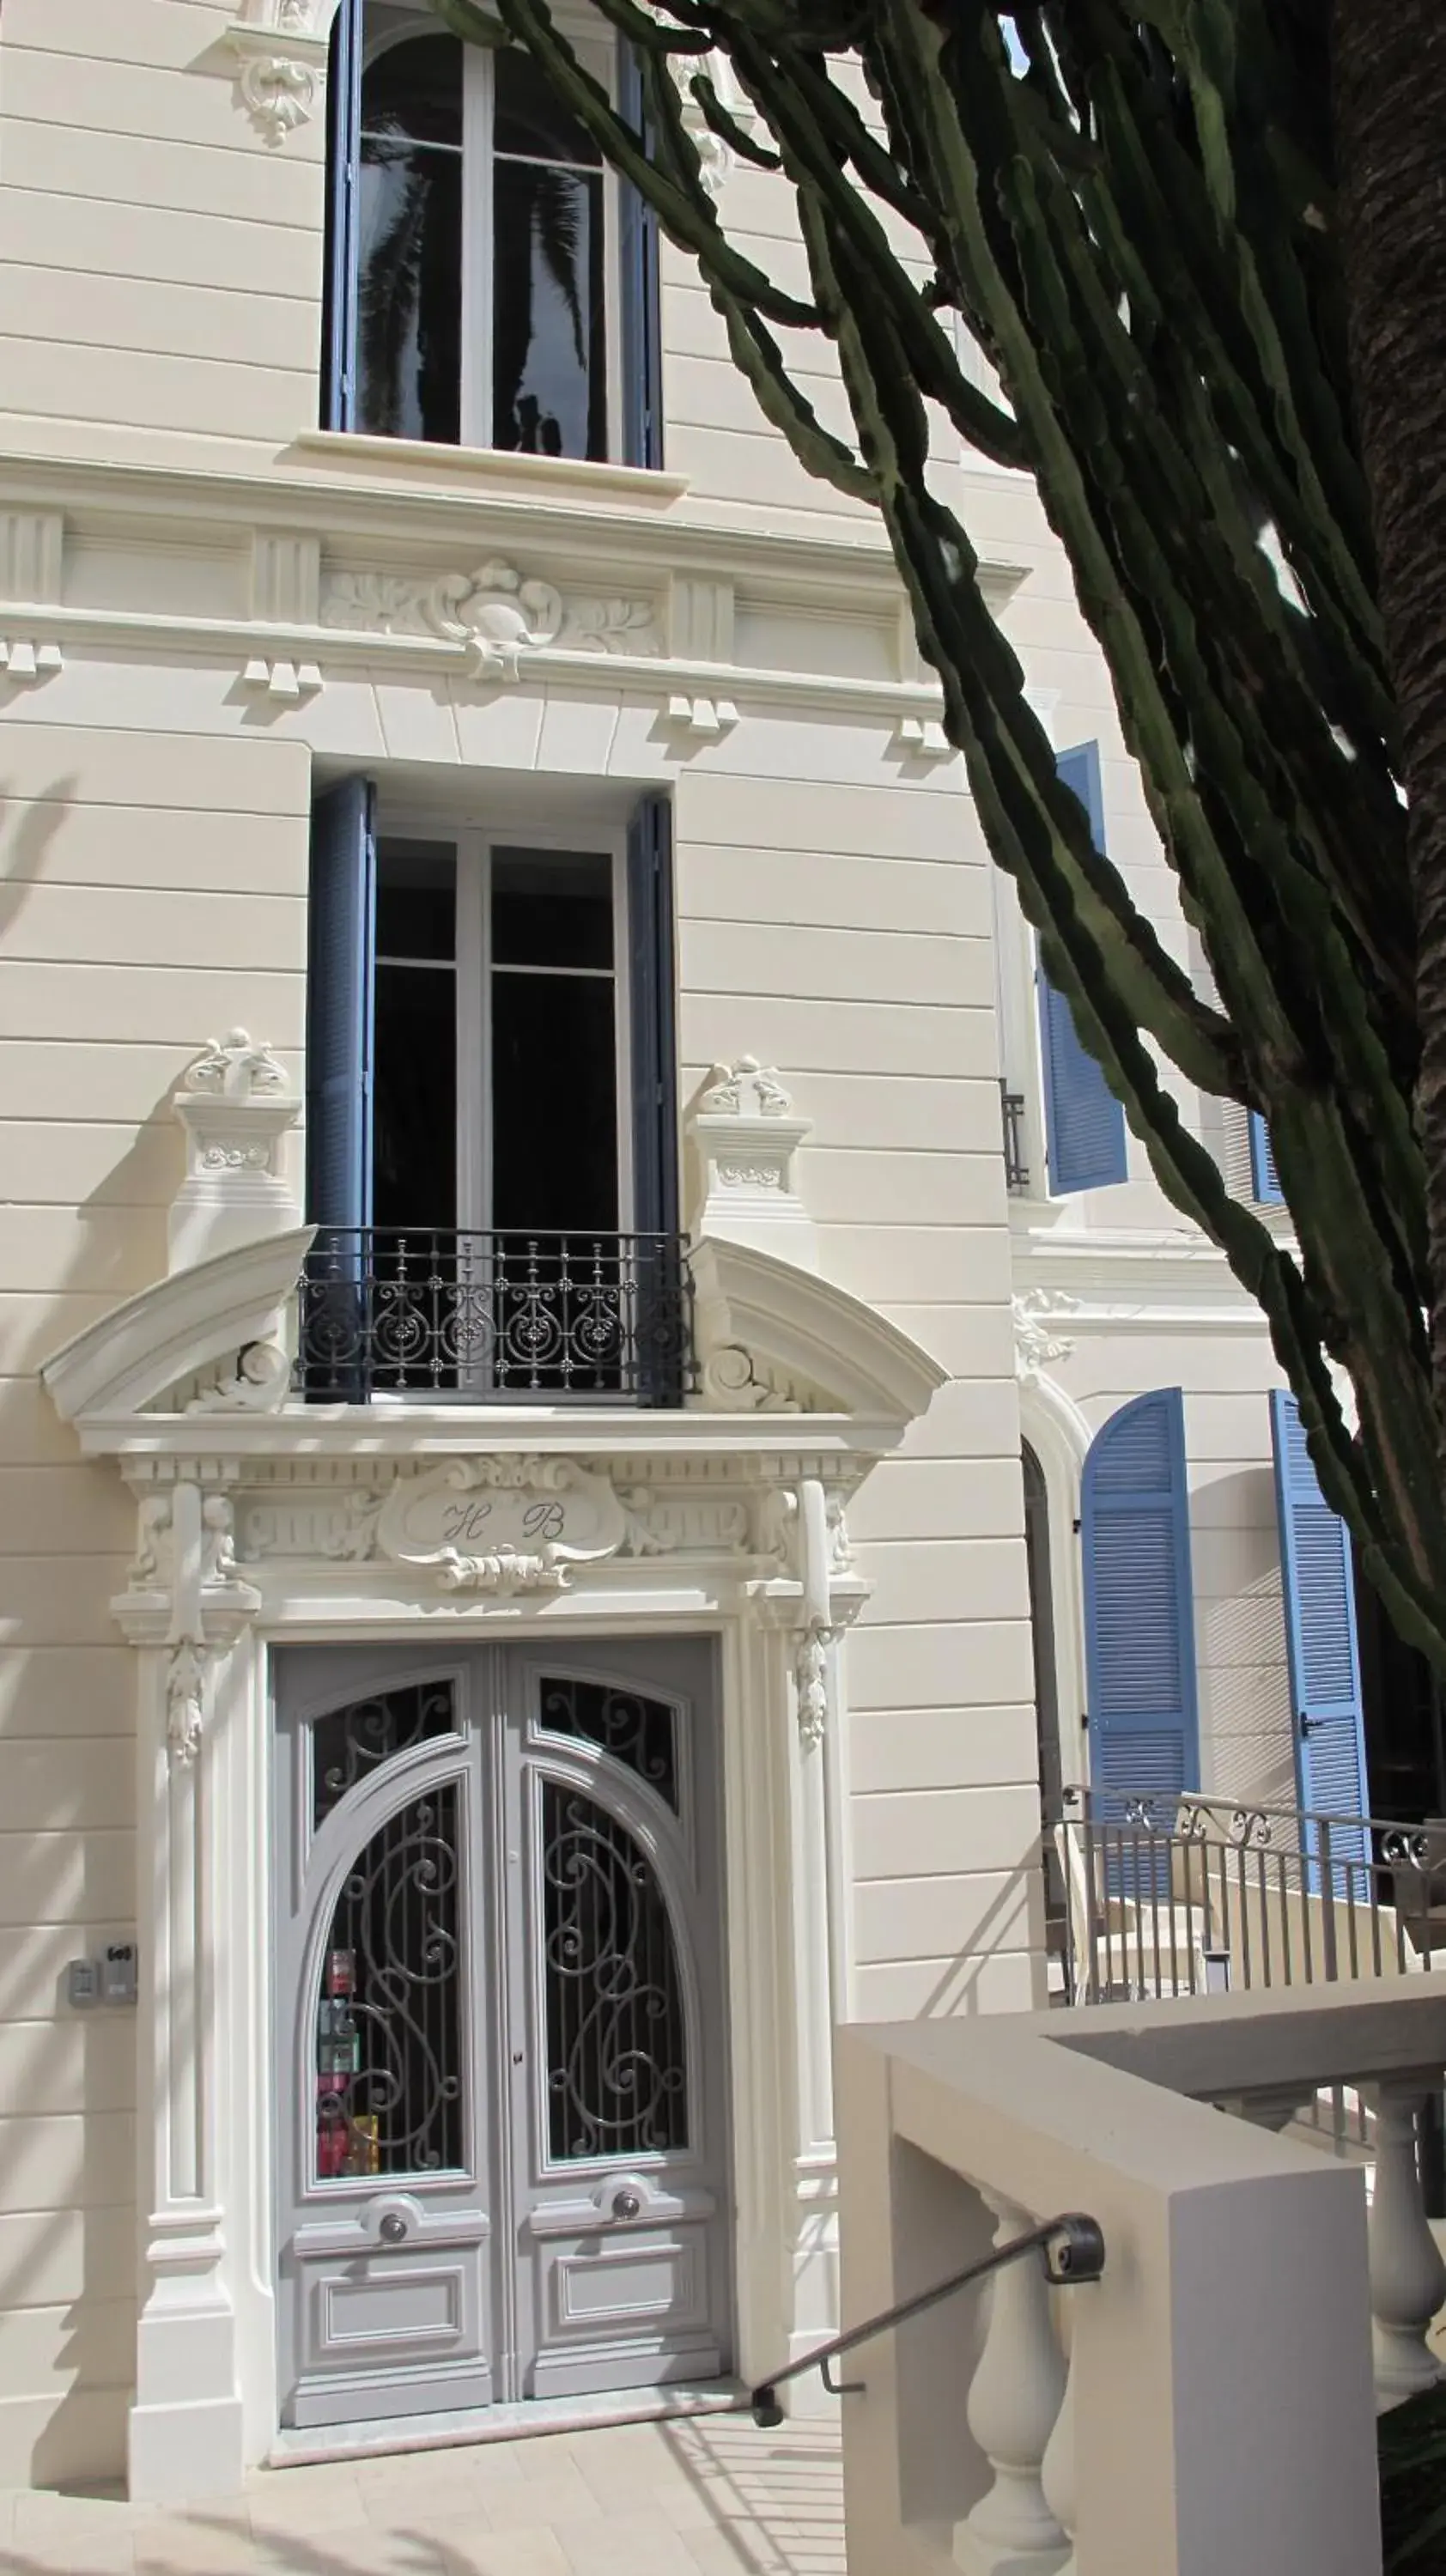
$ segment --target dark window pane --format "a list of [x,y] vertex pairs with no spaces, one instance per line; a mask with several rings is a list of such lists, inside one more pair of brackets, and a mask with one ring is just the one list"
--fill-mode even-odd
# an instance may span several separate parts
[[553,88],[539,64],[530,55],[511,48],[493,55],[495,90],[494,150],[500,155],[520,156],[532,160],[600,165],[600,149]]
[[612,866],[607,854],[538,853],[500,849],[493,852],[491,912],[492,959],[495,964],[610,968],[613,962]]
[[374,1135],[374,1223],[379,1227],[449,1227],[455,1224],[456,1093],[455,974],[451,968],[378,965],[376,980]]
[[613,983],[609,980],[500,973],[491,977],[492,1050],[493,1224],[498,1228],[581,1234],[591,1229],[612,1232],[618,1227],[617,1120]]
[[364,136],[414,140],[445,146],[461,152],[463,43],[457,38],[439,35],[411,39],[380,52],[364,70],[361,93],[361,129]]
[[449,960],[455,957],[455,856],[448,848],[383,843],[379,851],[376,950],[380,957]]
[[361,149],[359,229],[358,429],[364,433],[458,444],[460,437],[461,299],[461,158],[453,153],[400,141],[364,137]]
[[498,161],[494,175],[494,272],[493,439],[499,450],[602,459],[607,453],[603,195],[602,181],[531,163]]

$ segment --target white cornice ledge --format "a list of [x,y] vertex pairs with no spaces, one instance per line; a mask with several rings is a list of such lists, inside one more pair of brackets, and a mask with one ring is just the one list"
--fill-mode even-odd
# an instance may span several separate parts
[[[274,1335],[278,1314],[292,1295],[316,1229],[305,1226],[269,1237],[182,1270],[132,1297],[68,1342],[44,1364],[40,1373],[60,1417],[67,1422],[140,1413],[181,1381]],[[193,1420],[190,1429],[193,1446],[199,1434]]]
[[707,1236],[694,1246],[692,1262],[701,1329],[707,1317],[711,1332],[775,1368],[781,1376],[827,1392],[830,1409],[894,1426],[899,1436],[922,1413],[949,1375],[921,1346],[853,1294],[791,1263],[733,1241]]

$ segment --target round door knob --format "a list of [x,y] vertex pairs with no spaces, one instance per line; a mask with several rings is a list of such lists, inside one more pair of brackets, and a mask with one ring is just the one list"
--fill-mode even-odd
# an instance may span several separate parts
[[621,2189],[614,2194],[611,2206],[613,2216],[621,2221],[632,2221],[639,2216],[642,2206],[641,2197],[637,2191],[630,2189]]
[[408,2230],[406,2218],[394,2211],[385,2214],[381,2219],[379,2232],[383,2241],[390,2244],[396,2244],[405,2240]]

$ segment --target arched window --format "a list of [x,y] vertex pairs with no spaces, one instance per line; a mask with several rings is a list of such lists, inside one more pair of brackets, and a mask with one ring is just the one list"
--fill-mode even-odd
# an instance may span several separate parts
[[[464,45],[415,9],[377,0],[343,0],[333,35],[327,425],[360,433],[554,456],[659,465],[656,230],[630,189],[619,187],[590,138],[529,54]],[[579,50],[598,79],[609,79],[608,52],[580,41]],[[628,91],[626,62],[614,86]]]

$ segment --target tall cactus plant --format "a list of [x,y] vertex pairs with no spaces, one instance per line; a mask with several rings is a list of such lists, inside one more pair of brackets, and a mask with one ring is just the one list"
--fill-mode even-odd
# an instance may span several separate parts
[[[1437,1226],[1416,1117],[1421,1058],[1417,941],[1398,713],[1352,389],[1325,0],[959,0],[593,0],[638,58],[647,140],[612,107],[544,0],[433,0],[465,38],[525,44],[701,273],[760,406],[810,472],[880,511],[994,858],[1013,877],[1044,957],[1174,1205],[1203,1228],[1263,1309],[1322,1479],[1399,1627],[1446,1669],[1446,1336],[1434,1392],[1429,1315],[1446,1312],[1446,1041]],[[1112,675],[1122,729],[1214,982],[1204,993],[1171,958],[1061,784],[1014,654],[986,607],[974,549],[931,464],[931,409],[982,455],[1031,472]],[[1289,1250],[1231,1190],[1161,1079],[1161,1056],[1202,1091],[1264,1114],[1299,1250]],[[713,138],[791,187],[806,258],[808,290],[786,291],[728,233],[706,183]],[[791,346],[815,372],[826,342],[846,393],[847,436],[820,419]],[[960,355],[967,338],[992,362],[1003,397],[979,391]],[[1446,60],[1437,62],[1437,136],[1446,110]]]

